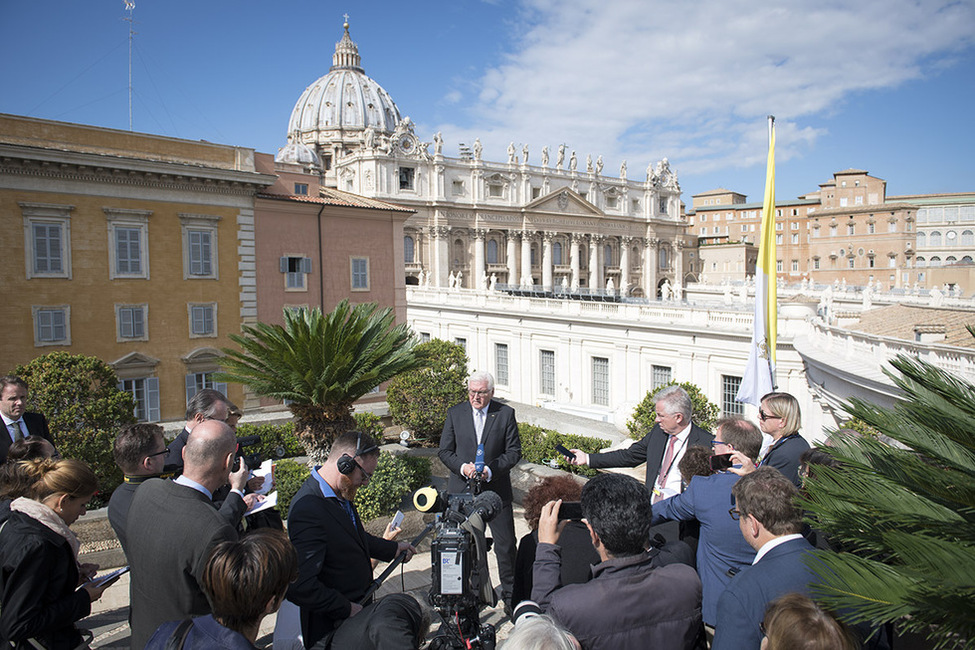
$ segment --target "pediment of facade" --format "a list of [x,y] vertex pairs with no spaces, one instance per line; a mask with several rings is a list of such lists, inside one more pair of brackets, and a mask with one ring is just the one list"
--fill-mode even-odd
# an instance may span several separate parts
[[562,214],[574,214],[588,216],[604,216],[602,211],[582,197],[576,192],[567,188],[563,188],[534,200],[526,205],[524,209],[527,212],[544,212]]

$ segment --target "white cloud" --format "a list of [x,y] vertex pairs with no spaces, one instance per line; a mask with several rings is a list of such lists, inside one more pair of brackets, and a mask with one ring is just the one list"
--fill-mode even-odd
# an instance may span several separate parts
[[534,163],[543,144],[552,148],[563,141],[584,160],[586,153],[604,154],[607,169],[616,169],[624,157],[632,170],[642,169],[647,161],[667,156],[687,173],[765,164],[765,114],[777,116],[777,160],[786,160],[807,150],[824,132],[815,121],[836,111],[852,93],[892,87],[920,77],[975,41],[975,5],[944,0],[865,0],[856,4],[834,0],[799,0],[761,5],[745,0],[652,0],[524,0],[520,10],[522,33],[516,35],[516,48],[472,85],[477,91],[447,96],[467,104],[463,124],[436,127],[468,143],[480,136],[488,159],[501,160],[509,140],[530,142]]

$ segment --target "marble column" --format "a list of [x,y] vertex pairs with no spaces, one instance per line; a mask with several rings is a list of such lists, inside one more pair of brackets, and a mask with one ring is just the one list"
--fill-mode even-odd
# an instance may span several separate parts
[[590,235],[589,266],[589,288],[593,290],[603,288],[603,279],[602,268],[600,262],[600,249],[603,239],[602,235]]
[[655,237],[649,237],[645,239],[644,258],[644,290],[646,297],[650,300],[655,300],[657,297],[657,272],[659,265],[658,254],[659,239]]
[[485,229],[476,228],[471,230],[474,241],[474,262],[472,270],[471,286],[475,289],[482,289],[485,285],[486,270],[485,265],[485,240],[487,232]]
[[433,258],[432,262],[433,282],[430,284],[435,287],[446,287],[450,269],[449,258],[449,228],[441,226],[431,226],[429,230],[429,235],[432,241],[431,252]]
[[530,286],[533,284],[532,279],[531,251],[530,249],[533,234],[529,231],[521,231],[521,275],[520,284],[523,286]]
[[683,271],[683,254],[684,242],[679,239],[673,244],[673,262],[674,266],[673,270],[675,281],[674,285],[683,287],[684,274]]
[[520,237],[520,233],[513,231],[507,231],[506,253],[507,275],[506,283],[510,285],[517,285],[519,280],[517,273],[517,244]]
[[542,279],[541,284],[543,290],[551,290],[553,286],[553,270],[552,247],[553,240],[557,233],[551,232],[543,232],[543,239],[542,262]]
[[571,233],[570,256],[571,276],[570,280],[572,289],[577,290],[580,284],[580,246],[584,239],[583,235],[576,233]]
[[620,276],[619,287],[620,295],[625,295],[624,290],[628,291],[630,282],[630,248],[634,238],[627,236],[623,236],[620,241]]

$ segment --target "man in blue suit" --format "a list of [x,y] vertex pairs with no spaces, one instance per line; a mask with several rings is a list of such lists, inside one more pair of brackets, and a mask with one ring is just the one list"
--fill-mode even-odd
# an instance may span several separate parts
[[[718,598],[731,580],[732,575],[751,564],[755,556],[755,551],[740,534],[738,522],[734,520],[729,511],[734,505],[732,489],[739,479],[738,475],[724,470],[710,476],[697,476],[692,479],[684,492],[653,505],[653,526],[664,520],[690,521],[695,519],[700,522],[700,534],[697,550],[697,568],[703,587],[703,600],[702,611],[704,623],[713,627],[715,623]],[[753,462],[759,455],[763,437],[756,426],[743,418],[725,418],[716,422],[713,449],[715,454],[728,454],[736,450]]]
[[503,508],[489,523],[497,557],[502,596],[506,608],[510,610],[513,587],[516,547],[512,503],[512,490],[509,472],[521,458],[521,444],[514,409],[494,400],[494,378],[489,372],[476,372],[468,378],[468,401],[454,406],[448,410],[440,442],[439,459],[452,471],[447,485],[449,493],[459,493],[465,490],[468,480],[480,478],[483,489],[497,493],[502,498]]
[[802,512],[795,502],[797,490],[793,483],[774,467],[762,467],[740,479],[732,488],[741,532],[748,544],[757,551],[754,563],[735,576],[718,600],[713,650],[759,650],[763,636],[760,627],[767,605],[773,600],[787,593],[796,592],[808,595],[809,585],[819,579],[805,564],[814,548],[801,536]]

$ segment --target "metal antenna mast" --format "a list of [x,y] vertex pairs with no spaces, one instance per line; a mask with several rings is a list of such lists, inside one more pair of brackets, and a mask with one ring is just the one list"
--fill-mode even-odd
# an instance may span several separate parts
[[132,12],[135,6],[133,0],[123,0],[126,12],[128,10],[128,16],[123,19],[129,23],[128,46],[128,104],[129,130],[133,131],[132,94],[132,47],[134,34]]

